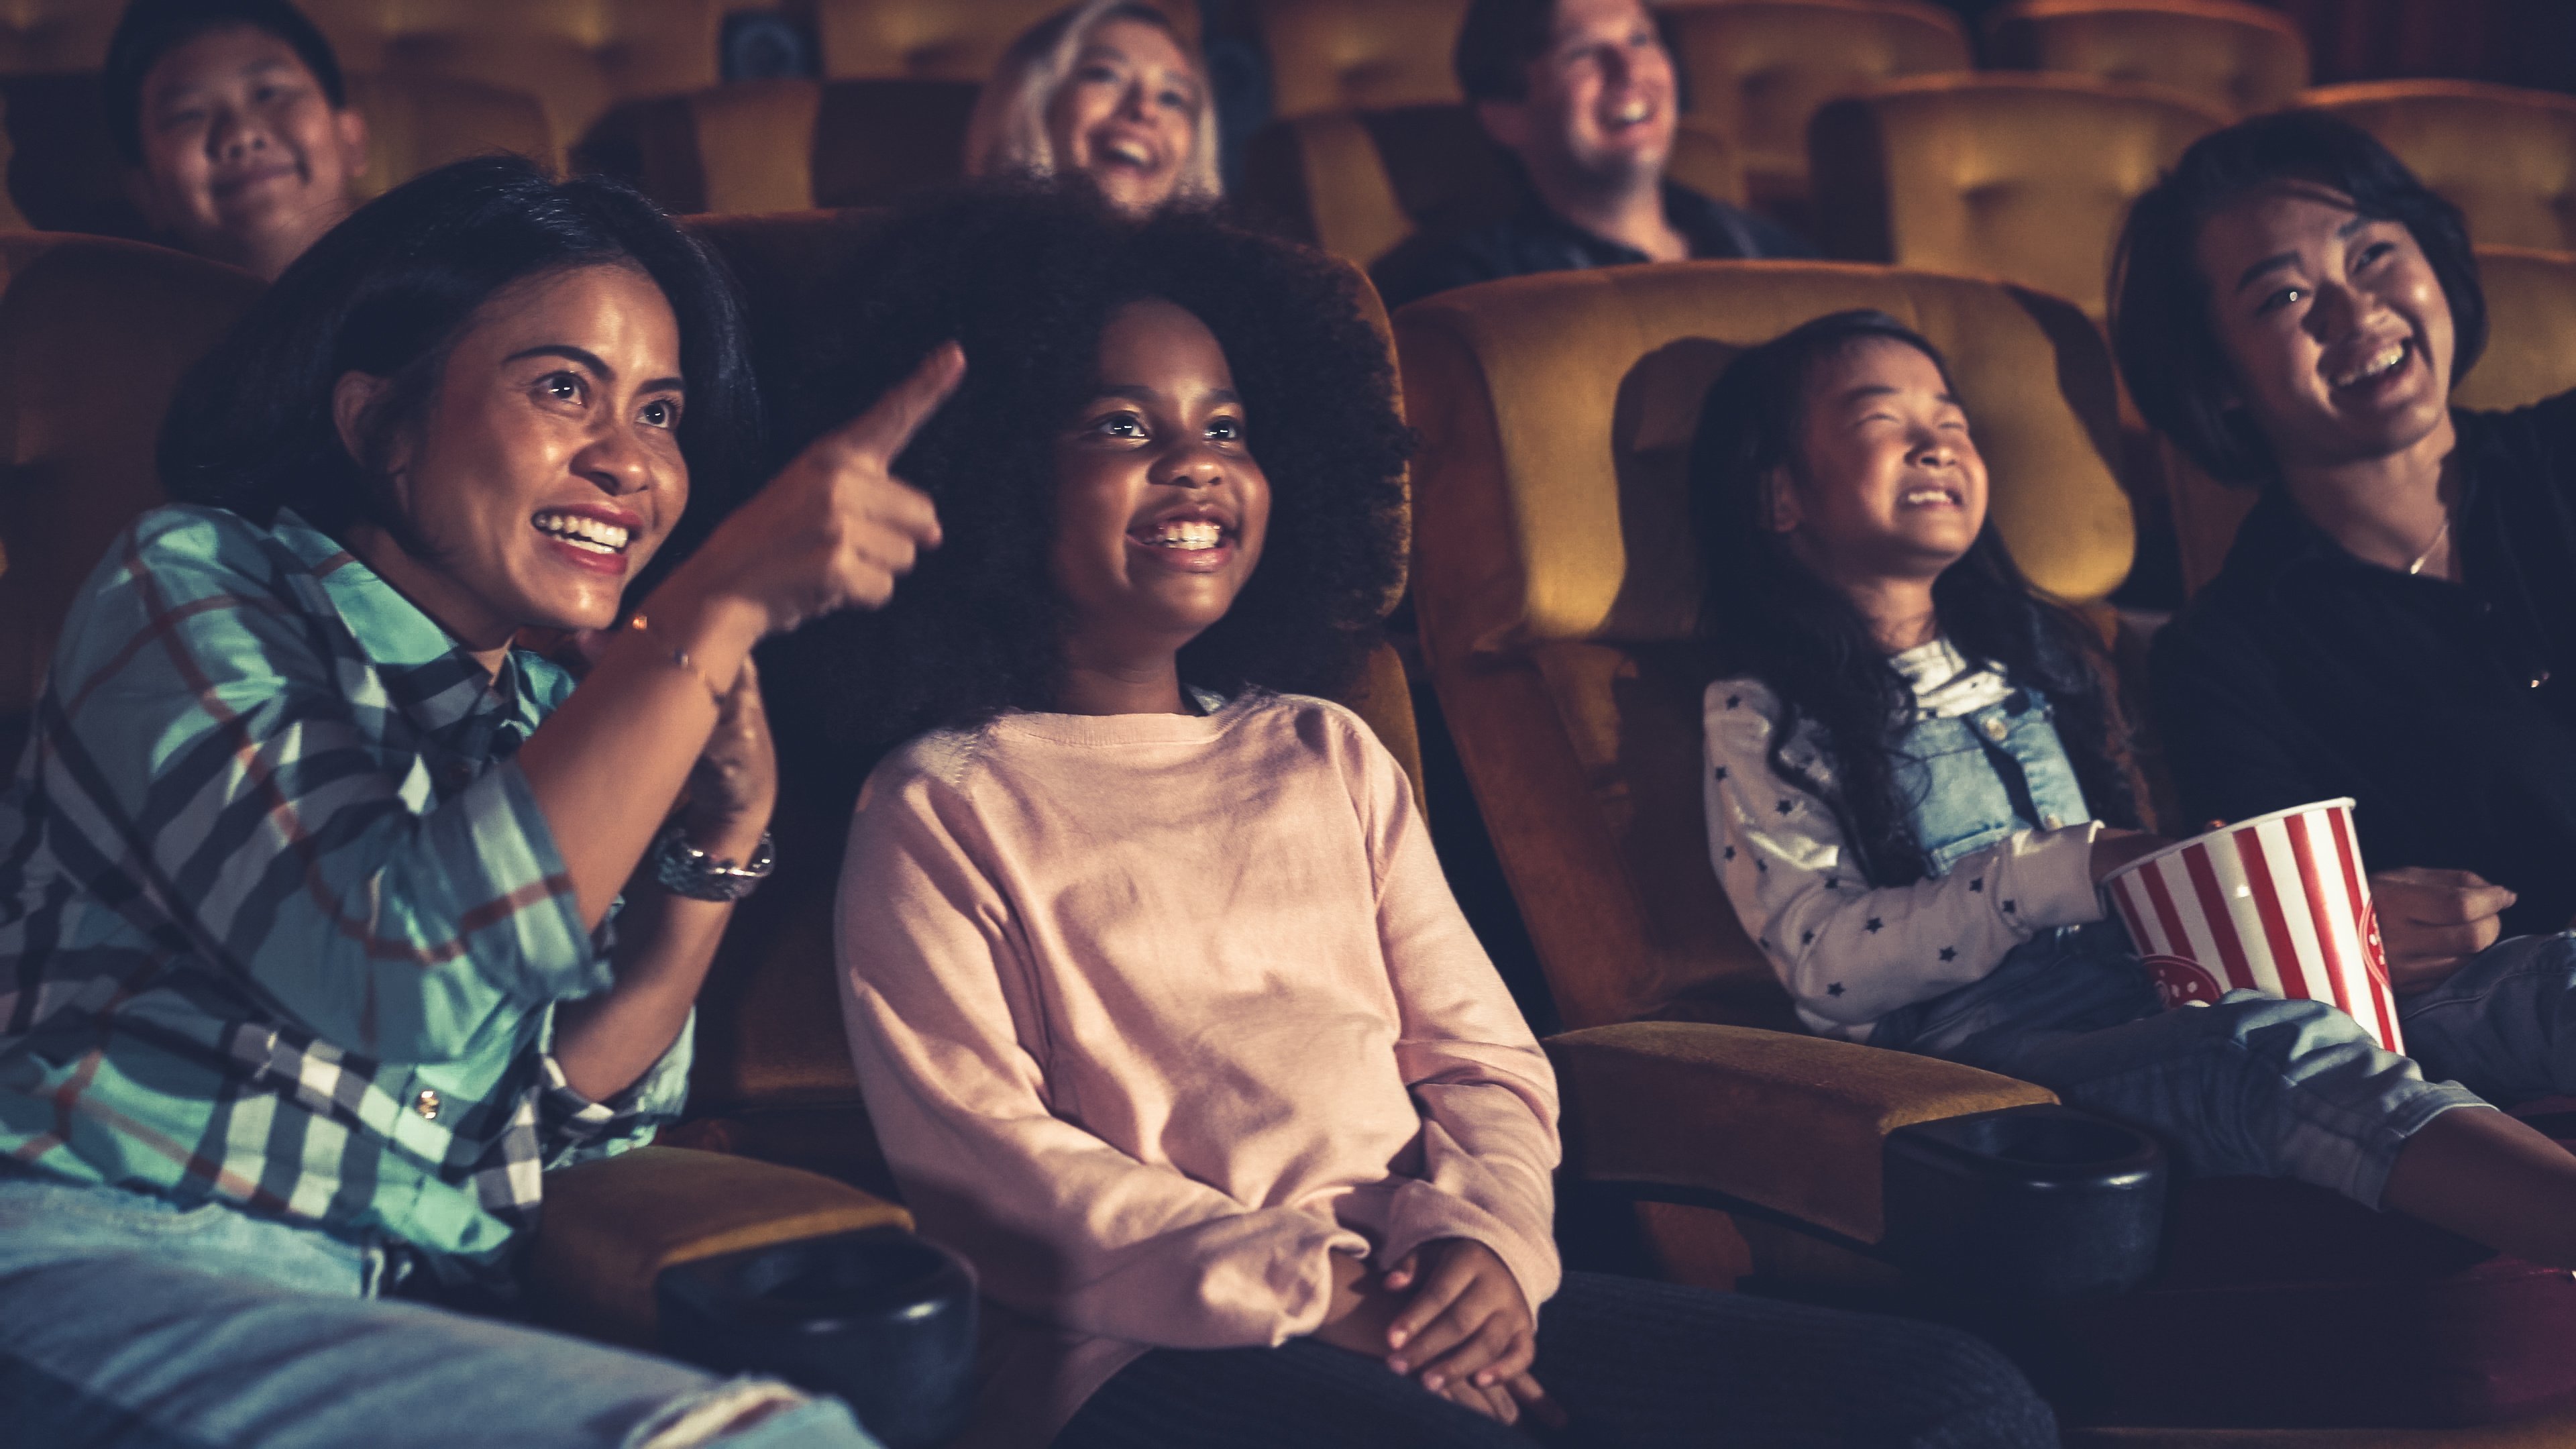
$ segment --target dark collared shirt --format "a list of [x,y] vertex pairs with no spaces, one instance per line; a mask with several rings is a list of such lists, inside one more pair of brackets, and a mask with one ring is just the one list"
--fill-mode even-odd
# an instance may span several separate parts
[[[1531,190],[1517,211],[1503,219],[1445,235],[1418,235],[1392,250],[1371,268],[1371,277],[1390,311],[1420,297],[1473,283],[1532,273],[1648,262],[1643,251],[1595,235],[1551,212]],[[1692,258],[1810,257],[1816,254],[1807,242],[1776,222],[1711,198],[1668,180],[1662,186],[1666,220],[1689,241]]]
[[2334,543],[2277,488],[2269,489],[2246,520],[2220,574],[2158,638],[2152,659],[2156,712],[2189,824],[2239,818],[2316,799],[2352,795],[2364,858],[2373,870],[2407,866],[2470,869],[2520,895],[2503,919],[2508,934],[2561,930],[2576,913],[2576,392],[2508,413],[2456,413],[2461,488],[2451,536],[2463,583],[2364,564]]

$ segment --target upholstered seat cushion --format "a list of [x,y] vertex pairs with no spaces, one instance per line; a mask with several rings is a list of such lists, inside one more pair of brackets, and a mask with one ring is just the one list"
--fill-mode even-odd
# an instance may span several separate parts
[[2232,0],[2016,0],[1991,12],[1986,23],[1990,64],[2120,81],[2157,83],[2181,89],[2234,115],[2257,115],[2292,103],[2311,75],[2309,46],[2297,23],[2277,10]]
[[1742,155],[1750,201],[1796,225],[1805,226],[1809,171],[1807,126],[1824,103],[1894,78],[1970,68],[1971,54],[1966,32],[1953,12],[1918,0],[1729,0],[1721,4],[1673,6],[1664,12],[1684,90],[1685,109],[1732,139]]
[[1460,97],[1450,63],[1451,50],[1467,8],[1466,0],[1258,0],[1253,15],[1270,62],[1273,116],[1285,118],[1349,110],[1454,101]]
[[2372,133],[2430,188],[2462,209],[2475,243],[2576,251],[2576,97],[2470,81],[2396,79],[2323,87],[2304,92],[2300,102],[2335,112]]
[[1831,103],[1819,111],[1810,133],[1820,236],[1830,253],[1939,271],[1997,276],[2068,299],[2098,319],[2106,309],[2106,281],[2115,237],[2133,201],[2174,165],[2191,142],[2227,123],[2228,114],[2184,91],[2076,76],[1979,73],[1914,77]]

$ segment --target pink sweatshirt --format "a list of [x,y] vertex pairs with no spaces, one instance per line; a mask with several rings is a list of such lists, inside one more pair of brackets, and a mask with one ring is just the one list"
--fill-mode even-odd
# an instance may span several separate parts
[[971,1259],[992,1312],[978,1429],[970,1443],[1043,1445],[1091,1392],[1146,1347],[1272,1346],[1319,1327],[1330,1296],[1330,1253],[1366,1254],[1381,1267],[1430,1239],[1467,1236],[1499,1254],[1535,1307],[1557,1288],[1550,1173],[1558,1158],[1553,1072],[1450,896],[1402,771],[1358,717],[1324,700],[1252,694],[1206,716],[1013,714],[973,732],[925,735],[878,767],[855,815],[839,896],[838,947],[846,1024],[876,1133],[922,1231]]

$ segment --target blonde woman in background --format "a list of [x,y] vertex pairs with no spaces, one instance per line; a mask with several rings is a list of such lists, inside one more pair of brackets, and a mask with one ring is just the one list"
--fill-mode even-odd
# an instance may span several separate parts
[[1203,65],[1165,11],[1142,0],[1089,0],[1052,15],[1014,40],[979,96],[966,139],[966,168],[974,176],[1019,170],[1044,176],[1072,170],[1087,174],[1115,206],[1130,212],[1147,212],[1176,197],[1220,196],[1217,125]]

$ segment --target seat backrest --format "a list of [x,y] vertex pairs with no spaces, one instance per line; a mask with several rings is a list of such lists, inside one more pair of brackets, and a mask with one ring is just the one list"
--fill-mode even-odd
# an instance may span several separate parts
[[1990,13],[1987,22],[1989,63],[2005,67],[2086,75],[2104,81],[2157,83],[2186,91],[2232,116],[2252,115],[2291,105],[2310,79],[2310,52],[2300,26],[2276,10],[2229,0],[2017,0]]
[[[344,72],[401,72],[471,81],[535,96],[545,108],[554,146],[569,146],[616,99],[704,87],[718,80],[717,43],[724,0],[299,0],[300,7],[327,37]],[[103,66],[111,34],[125,6],[118,0],[8,0],[0,6],[0,75],[95,71]]]
[[[2576,255],[2552,250],[2482,246],[2477,249],[2480,277],[2488,308],[2489,338],[2483,355],[2467,375],[2455,381],[2451,399],[2456,406],[2482,410],[2510,410],[2576,388],[2576,351],[2567,341],[2576,335]],[[2167,443],[2162,450],[2186,588],[2195,592],[2219,572],[2240,522],[2255,502],[2255,491],[2220,485]]]
[[[9,168],[14,160],[14,143],[7,126],[6,90],[0,90],[0,183],[5,183]],[[0,184],[0,231],[21,231],[29,229],[29,224],[9,194],[5,184]]]
[[94,70],[103,64],[110,37],[125,7],[105,0],[10,0],[0,7],[0,76]]
[[1892,82],[1830,104],[1818,113],[1811,136],[1816,209],[1821,238],[1830,253],[1933,270],[1997,276],[2064,297],[2097,318],[2104,313],[2110,252],[2129,207],[2198,137],[2225,124],[2228,117],[2182,91],[2071,76],[1979,73],[1925,76]]
[[361,200],[370,199],[430,169],[477,154],[504,150],[530,157],[551,169],[561,165],[555,139],[543,105],[529,93],[452,77],[395,73],[350,76],[350,101],[367,117],[369,145],[367,166],[352,189]]
[[[8,158],[8,189],[17,207],[36,228],[135,238],[150,234],[123,191],[123,167],[104,122],[96,73],[0,77],[0,97],[6,104],[5,125],[16,154]],[[354,196],[366,201],[437,165],[487,151],[513,151],[554,166],[562,159],[542,107],[532,95],[496,86],[435,75],[351,73],[348,97],[369,119],[367,166],[352,186]]]
[[1067,0],[983,0],[971,5],[949,0],[815,0],[813,8],[825,78],[915,78],[981,82],[991,73],[1005,48],[1023,31],[1071,2]]
[[[832,900],[852,801],[843,788],[784,780],[775,830],[779,867],[762,891],[738,909],[700,999],[691,1114],[735,1118],[719,1139],[692,1139],[869,1181],[874,1149],[850,1125],[861,1099],[843,1033],[833,972]],[[691,219],[687,226],[721,253],[743,283],[756,353],[766,357],[796,356],[810,328],[840,314],[818,298],[874,221],[869,212],[817,212],[772,216],[715,216]],[[1381,645],[1345,702],[1367,719],[1421,790],[1420,750],[1402,667],[1392,649]],[[815,1136],[795,1133],[795,1108],[831,1107],[828,1126]],[[1383,330],[1384,314],[1361,279],[1363,303]],[[800,732],[798,720],[780,719],[781,738]]]
[[[1246,151],[1241,202],[1256,215],[1288,233],[1365,267],[1416,231],[1438,232],[1498,219],[1518,204],[1523,191],[1512,162],[1484,133],[1471,108],[1460,102],[1305,115],[1274,122],[1255,135]],[[1687,121],[1678,131],[1667,171],[1674,179],[1721,200],[1741,203],[1744,175],[1730,141],[1708,127]]]
[[1450,731],[1561,1014],[1570,1028],[1656,1016],[1788,1024],[1786,999],[1735,919],[1711,872],[1701,806],[1700,693],[1708,679],[1694,638],[1699,589],[1683,468],[1702,397],[1735,354],[1824,312],[1874,306],[1901,318],[1945,349],[1992,474],[1992,515],[2019,562],[2039,586],[2072,602],[2098,600],[2125,577],[2133,548],[2132,517],[2112,470],[2120,445],[2112,366],[2100,332],[2068,303],[1999,283],[1838,262],[1693,262],[1527,276],[1460,289],[1406,306],[1395,319],[1410,418],[1424,439],[1415,464],[1415,605],[1427,661]]
[[262,290],[258,279],[235,269],[139,243],[84,236],[22,233],[0,236],[0,549],[5,549],[5,572],[0,572],[0,719],[21,720],[30,708],[68,606],[117,531],[164,498],[152,459],[161,419],[181,374],[219,340]]
[[1972,62],[1967,34],[1954,13],[1916,0],[1723,0],[1662,11],[1685,89],[1685,108],[1733,139],[1741,154],[1751,203],[1803,223],[1808,189],[1807,128],[1824,103],[1890,79],[1926,73],[1967,70]]
[[[820,46],[825,79],[932,79],[982,82],[991,74],[1008,45],[1031,26],[1080,0],[811,0]],[[1197,6],[1190,0],[1146,0],[1164,11],[1182,36],[1194,43],[1198,34]]]
[[1273,116],[1279,118],[1460,100],[1450,56],[1467,7],[1466,0],[1256,0],[1255,17],[1270,64]]
[[816,208],[877,207],[962,176],[964,135],[979,87],[969,81],[896,78],[824,81],[793,79],[748,81],[619,105],[595,127],[583,155],[593,167],[632,179],[664,208],[677,213],[755,214]]
[[2366,82],[2316,88],[2302,94],[2304,103],[2335,112],[2372,133],[2430,188],[2462,209],[2475,243],[2576,251],[2576,97],[2469,81],[2411,80]]
[[697,89],[717,83],[722,0],[303,0],[302,7],[329,39],[347,71],[419,74],[472,81],[535,95],[547,111],[551,132],[566,147],[581,138],[596,119],[620,99]]

